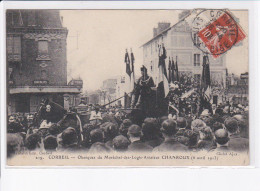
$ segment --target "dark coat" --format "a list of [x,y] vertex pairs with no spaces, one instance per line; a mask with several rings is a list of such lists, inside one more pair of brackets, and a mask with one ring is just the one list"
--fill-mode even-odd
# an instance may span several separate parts
[[21,124],[16,122],[13,122],[8,124],[7,132],[10,133],[15,133],[24,132],[25,131]]
[[240,135],[231,135],[230,137],[229,146],[230,150],[235,151],[245,151],[249,150],[249,140],[246,138],[240,137]]
[[174,139],[170,139],[170,140],[165,141],[159,146],[154,148],[154,151],[187,151],[187,147],[184,145],[180,143]]
[[137,152],[148,151],[152,151],[153,147],[152,147],[145,143],[139,140],[139,141],[132,142],[128,147],[128,151],[133,152]]

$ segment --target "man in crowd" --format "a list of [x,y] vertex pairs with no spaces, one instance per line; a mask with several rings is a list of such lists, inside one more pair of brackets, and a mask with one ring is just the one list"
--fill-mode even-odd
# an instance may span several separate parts
[[137,125],[131,125],[128,130],[128,134],[127,134],[131,143],[128,148],[128,151],[135,152],[150,151],[154,148],[141,141],[141,138],[143,134],[142,131],[141,127]]
[[10,133],[15,133],[24,132],[25,130],[21,124],[15,120],[14,116],[10,116],[9,119],[7,128],[7,132]]
[[90,139],[92,144],[90,148],[89,152],[108,152],[111,150],[108,147],[107,148],[104,142],[104,138],[103,133],[101,129],[95,129],[90,132]]
[[164,138],[164,142],[160,145],[156,147],[155,147],[153,151],[187,151],[187,147],[184,145],[180,143],[176,140],[175,134],[176,134],[178,130],[177,129],[177,125],[176,121],[169,119],[167,120],[166,120],[162,123],[161,132]]
[[215,133],[214,133],[217,146],[216,148],[211,151],[215,151],[213,152],[221,151],[229,151],[230,149],[228,145],[229,140],[229,136],[227,130],[223,129],[218,129],[220,130],[215,131]]
[[246,138],[241,137],[240,134],[238,125],[238,121],[235,118],[231,117],[233,118],[228,118],[226,119],[224,124],[229,134],[230,139],[229,143],[229,147],[231,150],[238,151],[247,151],[249,148],[249,140]]

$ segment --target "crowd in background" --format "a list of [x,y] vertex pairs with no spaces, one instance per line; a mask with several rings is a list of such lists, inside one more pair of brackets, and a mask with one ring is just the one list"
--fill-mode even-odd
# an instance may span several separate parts
[[95,115],[89,118],[87,122],[80,127],[77,118],[69,117],[67,121],[62,123],[44,121],[38,126],[33,125],[33,116],[21,117],[13,115],[9,117],[7,128],[7,154],[9,158],[17,152],[37,150],[46,151],[68,151],[97,152],[101,153],[106,152],[126,152],[179,151],[195,152],[200,151],[214,152],[215,151],[249,151],[249,144],[248,106],[229,104],[231,103],[219,104],[221,105],[211,104],[211,110],[205,109],[199,115],[195,115],[181,111],[177,114],[155,118],[146,118],[140,122],[136,122],[134,118],[132,118],[131,113],[127,113],[120,109],[115,108],[107,109],[101,109],[97,107],[91,112]]

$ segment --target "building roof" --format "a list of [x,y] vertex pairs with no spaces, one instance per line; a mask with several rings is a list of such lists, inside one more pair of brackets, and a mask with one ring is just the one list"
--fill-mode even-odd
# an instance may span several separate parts
[[62,21],[60,15],[59,10],[44,10],[46,9],[40,10],[31,10],[33,9],[28,10],[22,9],[24,10],[7,10],[6,13],[7,28],[12,28],[17,27],[21,28],[25,27],[29,27],[37,29],[59,29],[64,28],[62,25]]
[[155,39],[161,36],[165,33],[171,29],[175,27],[180,23],[185,20],[185,19],[191,15],[191,12],[188,14],[176,23],[171,26],[168,28],[164,30],[160,33],[155,36],[151,39],[142,45],[140,46],[142,47],[149,43]]

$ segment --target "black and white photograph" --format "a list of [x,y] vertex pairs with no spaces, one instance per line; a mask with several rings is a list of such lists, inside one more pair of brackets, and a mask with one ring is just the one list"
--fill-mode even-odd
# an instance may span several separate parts
[[122,10],[98,10],[84,9],[80,10],[50,9],[7,9],[5,13],[6,17],[6,129],[6,151],[7,165],[12,166],[186,166],[250,166],[249,151],[249,51],[248,47],[249,29],[247,9],[213,9],[208,9]]

